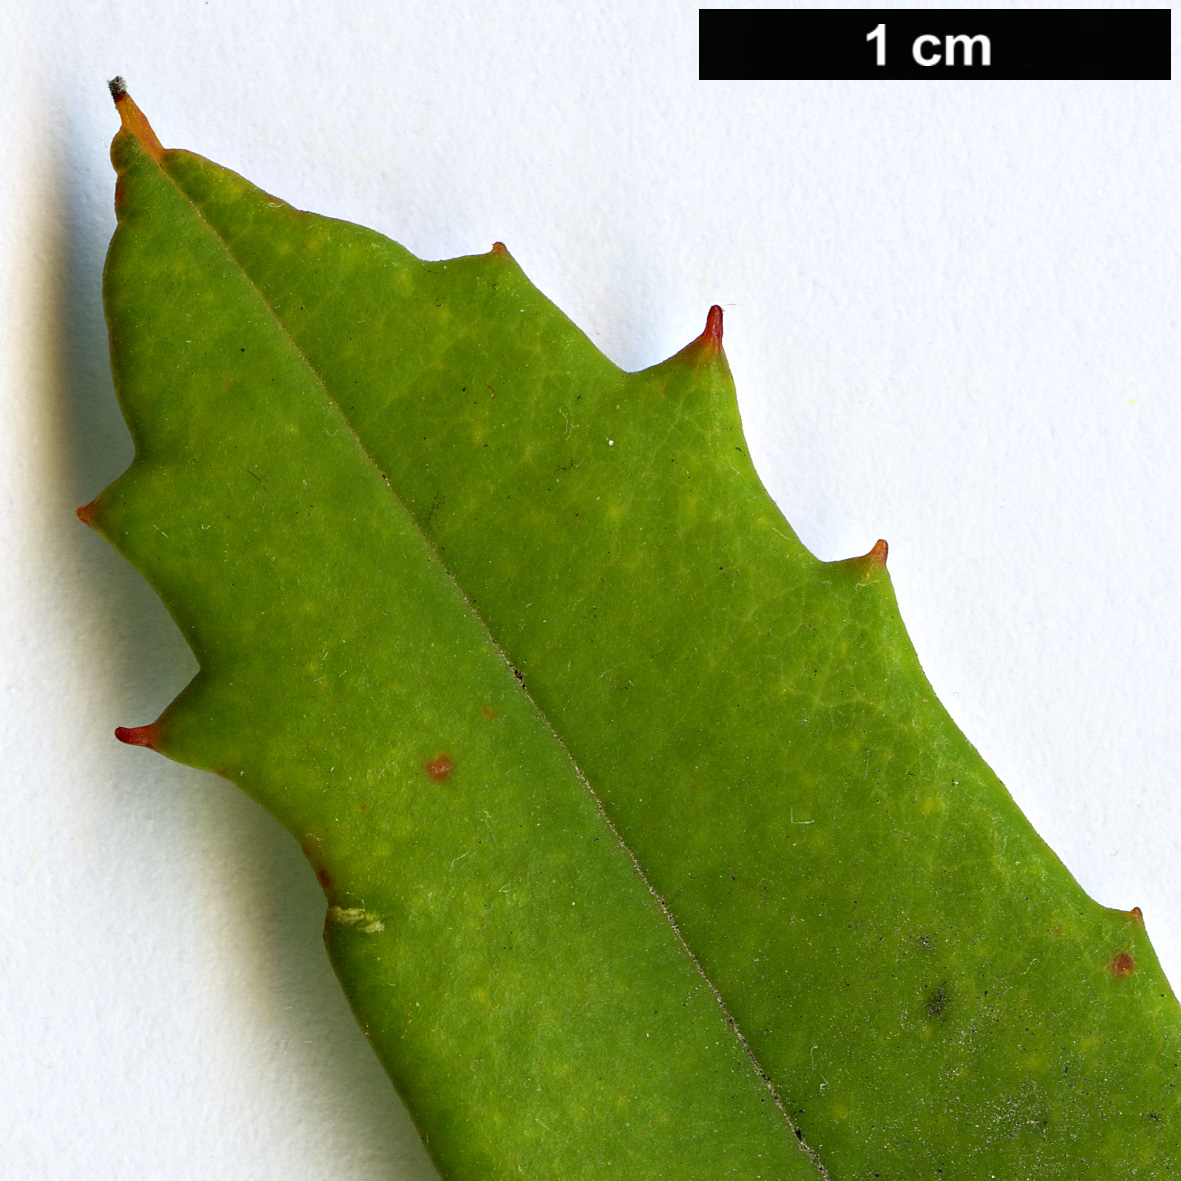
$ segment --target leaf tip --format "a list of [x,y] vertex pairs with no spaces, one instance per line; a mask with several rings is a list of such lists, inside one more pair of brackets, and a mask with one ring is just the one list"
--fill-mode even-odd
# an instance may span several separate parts
[[495,241],[489,253],[492,257],[505,258],[511,258],[510,253],[504,243],[500,241]]
[[868,553],[864,556],[863,560],[868,563],[876,566],[885,567],[887,562],[889,548],[886,539],[878,539]]
[[97,505],[98,497],[88,503],[78,507],[75,511],[76,517],[85,525],[92,527],[97,511]]
[[128,745],[144,747],[158,752],[157,740],[158,736],[156,722],[148,725],[136,727],[117,727],[114,732],[116,738],[121,742]]
[[128,93],[124,79],[119,75],[107,82],[110,92],[120,116],[123,131],[135,138],[145,152],[158,163],[162,161],[164,149],[148,121]]

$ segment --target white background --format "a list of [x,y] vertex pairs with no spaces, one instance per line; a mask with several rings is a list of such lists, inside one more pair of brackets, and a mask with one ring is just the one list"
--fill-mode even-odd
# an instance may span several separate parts
[[113,216],[107,148],[118,123],[104,81],[121,72],[165,144],[200,151],[302,207],[367,223],[430,259],[480,251],[502,238],[528,273],[620,365],[637,369],[662,359],[700,332],[710,303],[720,302],[751,450],[767,485],[806,543],[824,559],[863,553],[882,535],[904,616],[936,691],[1089,893],[1112,907],[1139,905],[1172,980],[1181,981],[1181,818],[1177,703],[1181,682],[1178,363],[1181,109],[1176,83],[863,82],[703,83],[696,80],[696,3],[607,0],[562,8],[545,3],[82,2],[9,1],[0,11],[5,76],[0,277],[0,688],[3,694],[0,808],[0,1168],[8,1178],[428,1179],[435,1173],[341,998],[319,943],[324,901],[293,841],[228,784],[115,742],[113,726],[151,721],[192,674],[193,662],[163,609],[130,568],[72,516],[131,458],[108,375],[99,281]]

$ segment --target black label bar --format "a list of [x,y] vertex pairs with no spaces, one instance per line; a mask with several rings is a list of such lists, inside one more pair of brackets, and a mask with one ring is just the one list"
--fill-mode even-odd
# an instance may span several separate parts
[[699,77],[704,80],[828,80],[944,78],[988,78],[1009,80],[1170,80],[1171,9],[881,9],[700,9],[699,14]]

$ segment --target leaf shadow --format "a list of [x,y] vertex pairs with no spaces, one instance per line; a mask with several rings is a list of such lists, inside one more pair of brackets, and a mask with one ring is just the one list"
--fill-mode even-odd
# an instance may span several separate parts
[[[366,1042],[331,971],[320,937],[326,903],[292,837],[259,807],[227,783],[145,756],[139,776],[111,737],[111,759],[86,786],[88,825],[126,841],[154,842],[183,833],[184,844],[162,855],[183,869],[200,866],[191,887],[211,928],[203,945],[243,956],[224,1001],[239,1024],[256,1022],[258,1044],[280,1045],[282,1072],[303,1079],[299,1098],[315,1097],[291,1112],[291,1119],[314,1124],[313,1138],[339,1146],[337,1177],[438,1181],[438,1176],[402,1103]],[[113,187],[87,167],[93,134],[67,115],[43,176],[45,242],[39,247],[44,280],[39,368],[44,378],[35,412],[45,439],[47,459],[33,475],[42,553],[70,574],[60,581],[55,606],[63,613],[59,625],[85,634],[91,705],[85,725],[108,729],[112,717],[132,725],[155,717],[195,671],[195,663],[163,606],[141,577],[75,519],[73,508],[91,498],[127,466],[133,452],[110,382],[101,298],[102,263],[113,221],[109,203]],[[144,800],[173,814],[174,825],[133,831]],[[144,859],[163,857],[156,847]]]

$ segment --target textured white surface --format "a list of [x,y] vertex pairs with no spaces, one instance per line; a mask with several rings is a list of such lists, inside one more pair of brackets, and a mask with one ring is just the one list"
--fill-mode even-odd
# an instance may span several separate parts
[[502,238],[536,283],[624,367],[651,365],[697,335],[712,301],[726,307],[726,338],[755,463],[804,542],[826,559],[862,552],[883,535],[904,616],[936,691],[1088,891],[1109,906],[1139,906],[1173,981],[1181,980],[1181,797],[1178,792],[1181,611],[1172,578],[1181,546],[1178,373],[1181,107],[1176,83],[698,83],[695,4],[608,0],[566,11],[547,3],[369,3],[8,0],[0,9],[7,106],[0,161],[0,398],[0,690],[4,695],[1,812],[0,1130],[6,1178],[248,1178],[424,1181],[435,1174],[341,999],[319,943],[324,901],[291,840],[229,785],[115,743],[112,727],[151,721],[191,674],[194,664],[159,603],[122,561],[72,516],[131,456],[108,378],[98,279],[113,219],[106,149],[117,125],[104,80],[121,72],[165,143],[198,150],[301,206],[374,225],[428,258],[473,253]]

